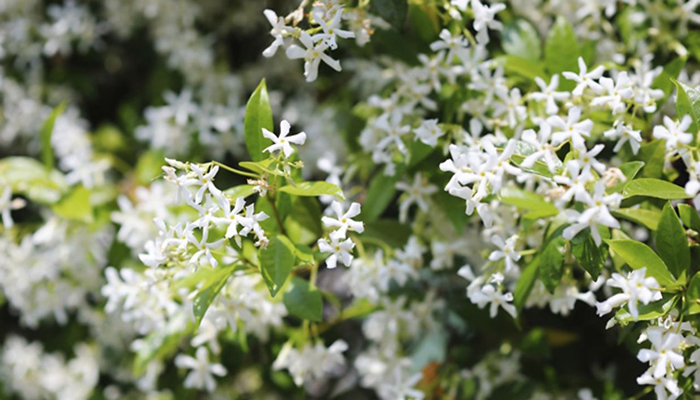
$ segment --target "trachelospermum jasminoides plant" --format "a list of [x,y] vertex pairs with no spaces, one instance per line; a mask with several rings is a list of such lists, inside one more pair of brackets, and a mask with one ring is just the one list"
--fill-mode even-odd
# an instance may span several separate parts
[[[700,391],[700,176],[699,6],[697,1],[513,1],[501,3],[478,0],[316,0],[261,2],[109,0],[89,7],[70,1],[45,6],[39,1],[11,2],[0,7],[0,143],[3,157],[0,161],[0,286],[3,304],[0,367],[3,395],[29,399],[206,398],[556,399],[695,398]],[[120,104],[101,127],[91,108],[86,84],[67,71],[91,57],[109,74],[134,61],[120,55],[146,33],[154,78]]]

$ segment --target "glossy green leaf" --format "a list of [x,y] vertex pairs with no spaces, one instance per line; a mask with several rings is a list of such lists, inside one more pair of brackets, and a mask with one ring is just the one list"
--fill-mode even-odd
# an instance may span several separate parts
[[630,314],[626,306],[618,310],[615,315],[615,319],[620,322],[646,321],[655,320],[666,315],[676,304],[679,298],[677,295],[664,294],[661,300],[647,304],[638,303],[638,318],[636,319]]
[[143,185],[150,185],[152,181],[160,177],[163,173],[162,166],[165,165],[164,156],[163,152],[159,150],[150,150],[143,153],[140,157],[134,171],[134,175],[137,182]]
[[398,30],[402,29],[405,22],[408,10],[408,0],[372,0],[370,3],[370,11],[380,17],[387,22],[394,28]]
[[277,235],[270,238],[269,245],[265,248],[261,248],[258,252],[258,257],[262,276],[272,296],[276,295],[284,284],[294,267],[295,253],[294,245],[290,242],[288,238],[282,235]]
[[678,207],[680,216],[685,226],[697,232],[700,232],[700,217],[696,209],[689,205],[685,204],[680,204]]
[[658,179],[650,178],[640,178],[630,182],[624,187],[623,194],[624,198],[629,198],[635,196],[639,196],[650,197],[669,200],[678,199],[686,199],[690,197],[686,193],[684,188],[669,182]]
[[56,215],[66,219],[75,220],[88,223],[93,221],[93,210],[90,201],[90,191],[82,186],[78,186],[68,195],[52,207],[52,209]]
[[618,255],[633,269],[647,268],[646,275],[656,278],[660,285],[665,286],[670,286],[675,285],[675,279],[662,259],[649,247],[643,243],[634,240],[624,239],[614,239],[606,241],[612,250]]
[[692,278],[689,283],[688,288],[686,292],[686,313],[690,315],[694,315],[700,313],[700,273],[696,273]]
[[519,75],[533,81],[538,77],[548,81],[547,77],[550,76],[545,72],[544,68],[540,62],[535,61],[515,55],[506,55],[498,58],[497,60],[507,72]]
[[245,184],[244,185],[240,185],[232,187],[223,191],[224,195],[230,199],[230,200],[234,200],[240,197],[245,198],[255,193],[254,186]]
[[502,35],[502,45],[503,49],[507,54],[520,57],[532,61],[537,61],[541,58],[542,46],[538,32],[534,28],[530,23],[523,19],[519,19],[513,23],[505,26]]
[[647,178],[661,178],[663,174],[664,161],[665,155],[665,141],[661,140],[653,140],[642,145],[639,152],[638,157],[645,162],[645,167],[641,170],[640,177]]
[[[578,59],[581,54],[578,42],[572,26],[563,16],[558,16],[548,35],[545,46],[545,63],[548,70],[551,74],[560,74],[565,71],[578,72]],[[561,79],[559,90],[569,90],[574,87],[575,83],[566,79]]]
[[645,164],[643,161],[633,161],[621,164],[619,168],[625,176],[625,180],[621,180],[612,188],[608,190],[608,193],[621,192],[627,184],[633,180]]
[[689,115],[692,119],[693,122],[688,132],[697,133],[700,122],[700,91],[697,90],[679,81],[673,80],[676,86],[677,90],[676,108],[678,117],[681,118],[685,115]]
[[563,273],[564,247],[566,240],[562,237],[558,237],[549,242],[540,255],[539,266],[539,276],[546,288],[552,293],[553,293],[559,284]]
[[611,211],[612,215],[616,217],[625,219],[642,225],[652,230],[656,230],[662,213],[657,209],[628,208],[623,209],[615,210]]
[[62,103],[53,109],[49,116],[42,125],[40,132],[41,152],[42,160],[48,169],[53,169],[54,165],[54,158],[51,140],[56,119],[63,113],[68,103]]
[[679,75],[686,63],[686,57],[678,57],[667,64],[663,69],[662,73],[655,78],[652,84],[652,88],[661,89],[664,93],[664,98],[668,98],[674,87],[674,81]]
[[209,307],[224,286],[235,269],[235,266],[231,265],[231,266],[212,268],[207,274],[201,286],[197,289],[197,293],[193,300],[193,310],[195,317],[195,327],[199,326]]
[[539,270],[539,258],[537,255],[522,271],[521,275],[518,280],[514,292],[514,298],[513,303],[519,312],[523,308],[537,279]]
[[323,181],[316,181],[312,182],[300,182],[293,186],[289,185],[280,188],[279,191],[285,193],[298,196],[311,196],[332,195],[341,200],[345,198],[341,189],[337,186],[331,183]]
[[396,176],[388,176],[380,172],[372,178],[364,201],[362,205],[362,214],[364,222],[369,222],[373,221],[382,215],[387,206],[391,203],[396,193],[395,187],[398,177]]
[[658,253],[675,277],[680,277],[690,268],[690,254],[687,239],[683,225],[670,203],[666,203],[662,211],[655,236],[655,242]]
[[300,318],[314,322],[320,322],[322,319],[323,304],[321,292],[303,278],[293,277],[291,281],[293,288],[284,294],[283,301],[289,313]]
[[23,194],[32,201],[44,204],[53,204],[60,200],[61,198],[69,189],[64,177],[61,173],[55,170],[48,170],[37,160],[27,157],[7,157],[0,160],[0,180],[6,185],[10,185],[14,194]]
[[574,257],[581,267],[589,273],[593,279],[597,279],[604,265],[607,258],[608,248],[607,244],[603,243],[599,247],[595,242],[588,229],[586,232],[578,235],[571,240],[571,249]]
[[262,129],[264,128],[274,132],[272,112],[270,104],[265,80],[263,79],[253,93],[247,103],[244,119],[244,136],[246,147],[250,156],[253,161],[259,161],[264,158],[263,151],[271,142],[262,136]]
[[557,207],[543,199],[541,196],[532,192],[512,187],[503,188],[500,193],[500,200],[502,203],[512,205],[522,209],[538,212],[540,217],[545,217],[557,215],[559,211],[558,211]]

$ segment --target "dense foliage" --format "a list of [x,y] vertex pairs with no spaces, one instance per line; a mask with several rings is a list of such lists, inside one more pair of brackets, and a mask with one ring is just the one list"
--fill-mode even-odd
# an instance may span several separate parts
[[292,398],[385,399],[552,399],[695,398],[700,392],[700,6],[699,0],[350,0],[119,0],[79,1],[0,0],[0,388],[5,399],[288,399]]

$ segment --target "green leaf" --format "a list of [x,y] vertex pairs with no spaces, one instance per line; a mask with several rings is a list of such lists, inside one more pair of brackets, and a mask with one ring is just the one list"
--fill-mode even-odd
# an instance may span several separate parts
[[691,279],[686,292],[686,313],[689,315],[694,315],[700,313],[700,273],[696,273]]
[[539,35],[529,22],[523,19],[519,19],[514,23],[506,25],[502,34],[502,45],[503,49],[507,54],[520,57],[532,61],[538,61],[541,57],[541,43]]
[[533,192],[527,191],[511,187],[501,189],[500,196],[500,200],[502,203],[512,205],[527,210],[537,212],[539,217],[542,218],[557,215],[559,212],[556,206],[548,202],[538,195]]
[[695,209],[689,205],[685,204],[681,204],[678,206],[681,219],[686,226],[691,229],[697,232],[700,232],[700,217]]
[[47,119],[43,123],[40,132],[41,151],[42,159],[46,167],[50,170],[54,168],[54,157],[51,142],[52,135],[56,119],[63,113],[68,103],[63,102],[55,108],[52,111]]
[[162,166],[165,164],[163,151],[158,150],[149,150],[141,155],[134,170],[135,179],[139,183],[145,185],[150,185],[151,182],[163,174]]
[[380,172],[380,173],[374,176],[371,181],[367,191],[365,201],[363,202],[362,209],[363,221],[368,222],[373,221],[382,215],[387,206],[390,204],[395,195],[396,191],[395,186],[399,176],[388,176]]
[[292,289],[284,294],[283,302],[289,313],[300,318],[314,322],[321,322],[322,318],[323,302],[321,292],[317,290],[315,286],[312,285],[303,278],[293,277],[291,281],[292,285]]
[[277,294],[289,276],[294,265],[295,257],[295,252],[294,245],[290,242],[288,238],[282,235],[276,235],[270,239],[268,246],[259,250],[258,257],[262,276],[273,298]]
[[178,349],[181,341],[182,335],[186,335],[192,330],[189,325],[183,332],[181,320],[177,319],[171,319],[166,325],[164,329],[160,329],[153,332],[142,339],[142,344],[134,358],[133,367],[133,373],[137,376],[143,375],[146,371],[148,364],[155,359],[163,360],[168,358],[174,354]]
[[663,172],[665,153],[665,141],[661,140],[652,140],[651,142],[645,143],[641,146],[638,157],[645,162],[645,165],[641,172],[641,177],[648,178],[659,178],[662,176]]
[[372,0],[370,3],[370,11],[380,17],[387,22],[394,28],[398,30],[402,29],[405,21],[408,9],[408,0]]
[[[397,220],[393,219],[380,219],[366,224],[365,229],[362,235],[363,240],[366,238],[380,241],[392,247],[396,248],[403,247],[407,242],[412,233],[410,228],[406,225],[402,224]],[[459,213],[464,213],[461,209]]]
[[690,268],[690,254],[685,230],[672,205],[668,201],[662,211],[655,237],[655,242],[658,253],[675,277],[679,278]]
[[553,178],[553,174],[548,169],[547,165],[540,161],[536,161],[532,167],[526,168],[520,167],[520,164],[524,161],[525,157],[519,154],[515,154],[511,156],[511,160],[523,170],[528,172],[549,178]]
[[540,256],[539,267],[539,276],[546,288],[552,293],[553,293],[559,284],[563,273],[564,247],[566,240],[560,236],[549,242]]
[[60,200],[63,195],[68,191],[68,187],[62,174],[55,170],[48,171],[41,163],[34,159],[27,157],[7,157],[0,160],[0,180],[3,184],[10,185],[14,194],[23,194],[32,201],[44,204],[53,204]]
[[652,230],[656,231],[662,213],[657,209],[628,208],[623,209],[615,210],[611,211],[612,215],[640,224]]
[[645,163],[642,161],[630,161],[632,162],[623,163],[619,168],[622,172],[626,179],[617,183],[614,187],[608,190],[608,194],[609,193],[619,192],[623,190],[626,185],[634,179],[640,170],[644,167]]
[[540,62],[535,61],[515,55],[505,55],[497,59],[497,62],[501,63],[507,72],[519,75],[534,81],[536,77],[543,78],[546,82],[548,75]]
[[228,189],[224,190],[224,195],[230,199],[234,200],[240,197],[245,198],[255,193],[254,187],[255,186],[251,185],[244,184],[242,185],[235,186]]
[[342,200],[345,198],[341,189],[337,186],[331,183],[323,181],[316,181],[312,182],[304,182],[298,183],[294,186],[290,185],[285,186],[279,189],[279,191],[293,195],[310,197],[310,196],[333,195]]
[[679,75],[686,63],[686,57],[678,57],[666,65],[663,69],[662,73],[655,78],[652,84],[652,88],[661,89],[664,93],[664,99],[670,95],[674,86],[674,81]]
[[198,327],[211,304],[228,280],[235,269],[234,265],[223,267],[213,268],[208,273],[201,286],[197,289],[197,293],[193,300],[193,309],[195,317],[195,327]]
[[68,195],[58,203],[52,207],[53,212],[62,218],[89,223],[93,221],[93,210],[90,201],[90,191],[82,186],[78,186]]
[[540,256],[536,256],[522,271],[520,278],[517,281],[516,287],[514,291],[514,298],[513,303],[519,312],[522,309],[526,302],[538,276]]
[[604,265],[607,258],[607,245],[604,243],[599,247],[595,242],[588,229],[585,234],[579,234],[571,240],[571,244],[572,254],[580,265],[590,274],[593,279],[597,279]]
[[262,136],[262,129],[265,128],[272,132],[274,130],[272,112],[267,91],[265,79],[263,79],[253,93],[247,103],[244,118],[244,135],[246,147],[250,156],[253,161],[259,161],[263,159],[263,149],[267,146],[264,144],[270,141]]
[[618,310],[615,315],[615,319],[620,322],[646,321],[655,320],[666,315],[675,305],[679,298],[677,295],[663,294],[662,299],[645,305],[641,303],[638,304],[638,318],[635,320],[628,310],[626,306]]
[[630,182],[624,187],[623,194],[624,198],[629,198],[633,196],[643,196],[669,200],[678,199],[684,199],[691,198],[686,193],[684,188],[669,182],[658,179],[650,178],[640,178]]
[[[545,46],[545,63],[550,74],[560,74],[565,71],[578,72],[578,59],[581,54],[574,30],[568,21],[564,17],[559,16],[549,32]],[[571,90],[576,84],[572,81],[562,79],[560,85],[559,90]]]
[[680,120],[686,114],[691,116],[693,122],[689,130],[691,132],[695,134],[698,130],[698,127],[700,123],[700,91],[697,90],[689,86],[674,79],[673,81],[677,88],[677,98],[676,103],[677,115]]
[[614,252],[618,255],[633,269],[647,268],[646,275],[656,278],[660,285],[666,287],[675,285],[675,279],[662,259],[649,247],[643,243],[634,240],[624,239],[614,239],[605,241]]

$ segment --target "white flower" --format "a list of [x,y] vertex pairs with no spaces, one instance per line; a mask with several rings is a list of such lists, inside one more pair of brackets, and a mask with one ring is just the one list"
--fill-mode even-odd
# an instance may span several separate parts
[[641,361],[649,363],[652,368],[650,370],[653,378],[660,378],[664,376],[669,372],[683,368],[685,366],[684,357],[679,347],[684,341],[683,335],[672,332],[667,332],[663,327],[650,327],[647,331],[647,338],[652,345],[652,349],[641,349],[636,357]]
[[594,146],[591,150],[586,151],[580,150],[578,159],[574,160],[580,167],[583,173],[590,171],[591,169],[595,170],[598,174],[603,175],[606,169],[606,165],[599,161],[595,157],[604,149],[605,145],[600,144]]
[[629,142],[632,152],[636,155],[640,148],[642,139],[640,130],[634,130],[621,121],[616,121],[611,129],[604,132],[604,136],[609,139],[618,140],[613,150],[615,152],[619,152],[619,151],[625,143]]
[[430,119],[428,120],[424,120],[419,127],[414,130],[415,137],[423,143],[432,147],[436,146],[438,138],[442,137],[445,133],[438,125],[438,119]]
[[396,183],[396,188],[406,193],[399,199],[399,221],[404,222],[407,220],[409,208],[415,203],[423,212],[427,212],[429,208],[429,196],[436,192],[438,187],[430,183],[419,173],[415,175],[412,185],[403,181]]
[[447,50],[447,56],[444,60],[448,63],[453,63],[455,56],[462,59],[466,52],[469,43],[463,35],[452,36],[451,32],[444,28],[439,35],[440,40],[434,42],[430,44],[431,51],[437,52],[443,50]]
[[568,99],[570,94],[567,92],[560,92],[556,91],[559,84],[559,75],[555,73],[552,77],[548,86],[543,79],[539,77],[534,78],[541,91],[542,92],[534,92],[530,94],[530,97],[538,101],[546,101],[546,113],[551,115],[557,113],[560,108],[556,105],[557,101],[562,101]]
[[10,186],[6,186],[0,196],[0,212],[2,215],[2,219],[3,225],[6,229],[10,229],[14,224],[14,222],[11,215],[11,211],[23,208],[26,204],[26,201],[20,198],[12,199],[12,190]]
[[[637,378],[637,383],[641,385],[653,385],[655,386],[654,390],[658,400],[675,400],[682,394],[683,390],[678,385],[677,379],[670,377],[664,377],[654,378],[648,372]],[[672,394],[669,397],[668,393]]]
[[471,290],[468,287],[468,296],[471,301],[479,306],[479,308],[483,308],[490,303],[490,307],[489,312],[492,319],[497,315],[499,305],[501,307],[514,318],[516,317],[517,313],[515,306],[511,303],[513,300],[513,294],[509,293],[503,294],[500,285],[498,285],[498,289],[489,283],[479,288],[478,286]]
[[646,267],[631,271],[626,277],[614,272],[611,278],[605,283],[609,286],[621,289],[621,292],[613,295],[605,301],[596,303],[597,311],[598,315],[605,315],[612,311],[612,309],[627,303],[629,311],[635,321],[638,317],[638,312],[637,303],[640,302],[645,305],[662,298],[661,294],[658,290],[660,286],[655,278],[651,277],[646,277]]
[[220,191],[214,184],[214,178],[218,172],[219,168],[218,166],[214,166],[206,173],[197,164],[191,164],[190,168],[194,171],[197,176],[197,180],[190,181],[191,184],[200,186],[194,197],[195,204],[199,204],[201,203],[205,193],[208,190],[212,195],[216,196],[220,195]]
[[593,128],[593,121],[587,119],[583,121],[579,121],[581,117],[581,107],[572,107],[568,112],[567,120],[565,120],[558,116],[551,116],[546,121],[555,129],[552,138],[552,144],[557,145],[567,140],[571,140],[575,149],[585,149],[585,141],[584,137],[589,137],[591,129]]
[[225,376],[227,372],[223,365],[216,363],[212,364],[209,360],[209,354],[206,347],[199,347],[196,352],[196,358],[186,355],[178,355],[175,359],[175,365],[179,368],[185,368],[193,370],[185,377],[184,387],[188,388],[205,389],[211,393],[216,387],[216,383],[212,375],[221,377]]
[[207,243],[209,230],[203,228],[201,239],[198,241],[191,231],[188,231],[186,235],[189,243],[194,244],[198,251],[194,253],[189,262],[194,264],[197,263],[200,257],[204,255],[209,263],[213,267],[217,267],[218,263],[211,253],[211,249],[215,249],[223,245],[224,239],[220,239],[212,243]]
[[616,193],[605,195],[605,182],[601,180],[595,183],[594,194],[586,203],[588,207],[583,213],[570,209],[566,210],[567,215],[573,223],[563,231],[562,236],[568,240],[570,240],[574,237],[582,230],[586,228],[590,228],[591,234],[597,246],[601,245],[602,239],[598,230],[597,225],[603,225],[612,228],[620,229],[620,224],[610,213],[608,207],[618,207],[622,197],[620,194]]
[[505,271],[507,272],[517,267],[517,262],[521,257],[515,248],[518,239],[518,235],[513,235],[504,242],[500,236],[494,234],[492,241],[500,250],[493,251],[489,256],[489,261],[497,261],[505,258]]
[[340,29],[340,23],[343,12],[343,10],[341,9],[336,12],[331,21],[325,22],[321,13],[313,13],[313,20],[320,25],[323,30],[323,34],[314,35],[313,39],[315,40],[319,38],[332,50],[337,48],[336,36],[340,37],[344,39],[350,38],[354,38],[355,34],[351,31],[344,30]]
[[521,137],[522,141],[535,147],[535,151],[527,156],[520,164],[520,167],[525,168],[530,168],[534,166],[535,162],[543,158],[550,172],[554,173],[561,163],[557,156],[553,146],[550,143],[551,131],[551,127],[548,123],[544,122],[540,124],[540,128],[538,133],[531,129],[524,131]]
[[335,214],[336,218],[326,216],[322,217],[322,221],[327,227],[336,228],[336,232],[342,237],[346,237],[346,231],[349,229],[358,233],[362,233],[364,230],[364,224],[360,221],[354,221],[353,218],[359,215],[361,211],[361,207],[359,203],[353,202],[350,206],[347,212],[343,212],[342,204],[334,200],[330,207]]
[[573,199],[580,202],[589,202],[590,196],[586,188],[588,182],[593,179],[593,177],[590,171],[581,171],[580,165],[578,162],[570,161],[566,165],[566,170],[570,176],[568,177],[558,175],[554,177],[554,181],[559,184],[568,186],[564,193],[558,198],[558,203],[563,204],[567,203]]
[[394,400],[422,400],[425,396],[423,392],[413,387],[422,380],[422,374],[418,373],[411,376],[406,379],[403,379],[402,368],[395,368],[393,378],[391,381],[382,383],[377,390],[383,395],[383,398],[390,398]]
[[625,111],[627,106],[624,101],[624,100],[632,98],[634,94],[628,74],[625,72],[620,72],[616,78],[616,82],[610,78],[604,77],[600,79],[600,85],[604,92],[599,96],[593,99],[590,103],[593,106],[597,106],[601,105],[608,106],[612,111],[614,115]]
[[654,126],[653,133],[654,138],[666,140],[666,149],[672,151],[678,150],[679,144],[689,144],[693,139],[693,134],[686,132],[692,123],[692,119],[689,115],[685,115],[678,124],[668,116],[664,116],[663,122],[664,126]]
[[281,150],[288,159],[294,152],[294,148],[290,144],[303,145],[306,140],[306,135],[304,131],[290,136],[288,136],[290,129],[289,121],[283,120],[280,123],[280,134],[278,136],[264,128],[262,128],[262,133],[264,137],[270,140],[274,143],[263,150],[263,152],[270,152],[270,153]]
[[262,53],[264,57],[270,57],[274,56],[278,48],[284,45],[284,35],[289,34],[293,29],[287,26],[283,17],[279,16],[279,18],[273,10],[267,9],[262,12],[272,27],[270,34],[274,37],[274,41]]
[[323,378],[328,375],[334,375],[340,373],[345,363],[345,359],[342,353],[348,349],[347,343],[342,340],[338,340],[327,348],[321,343],[317,343],[313,346],[307,344],[300,350],[293,348],[290,342],[285,344],[275,360],[272,366],[274,370],[288,369],[293,378],[296,385],[301,386],[307,380],[315,381]]
[[335,60],[326,54],[325,51],[329,46],[322,42],[315,45],[311,36],[303,30],[299,39],[306,49],[294,44],[288,47],[286,53],[288,58],[293,59],[305,59],[304,72],[307,82],[311,82],[317,79],[319,64],[322,61],[337,71],[341,71],[341,67],[339,61]]
[[572,72],[563,72],[563,76],[568,79],[577,82],[577,85],[572,92],[573,95],[578,97],[583,93],[584,89],[589,88],[593,90],[597,93],[602,90],[602,86],[594,81],[600,78],[605,71],[604,66],[599,66],[589,72],[585,63],[582,57],[578,57],[578,63],[580,71],[578,75]]
[[319,249],[321,252],[332,253],[326,260],[326,264],[329,269],[332,269],[336,267],[339,259],[345,266],[350,266],[353,259],[353,256],[351,252],[355,245],[353,241],[349,238],[344,240],[344,235],[339,235],[337,230],[329,235],[330,239],[330,243],[325,239],[319,239],[318,242]]
[[244,217],[243,212],[246,205],[244,199],[240,197],[236,199],[234,207],[232,208],[229,200],[222,195],[219,200],[219,206],[225,216],[213,219],[216,224],[228,225],[225,235],[227,239],[235,236],[236,243],[241,247],[241,237],[238,232],[237,227],[240,225],[251,227],[253,221]]
[[477,32],[477,38],[480,43],[487,43],[489,39],[487,29],[498,30],[502,29],[502,24],[498,21],[495,20],[495,15],[506,8],[505,4],[500,3],[496,3],[489,6],[482,4],[480,0],[472,0],[471,2],[474,15],[474,22],[473,24],[474,28]]

